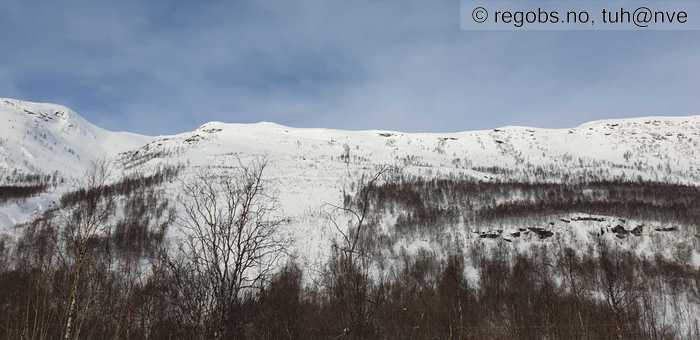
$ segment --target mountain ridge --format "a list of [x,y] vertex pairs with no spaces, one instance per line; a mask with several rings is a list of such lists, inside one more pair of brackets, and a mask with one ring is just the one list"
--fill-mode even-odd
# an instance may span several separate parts
[[[173,134],[157,135],[145,135],[124,131],[112,131],[96,126],[71,109],[58,104],[35,102],[9,98],[0,98],[0,120],[4,121],[5,129],[4,133],[6,142],[10,142],[9,138],[16,137],[12,142],[17,142],[16,136],[12,136],[7,130],[8,126],[12,127],[13,119],[12,114],[23,113],[31,116],[36,120],[42,120],[46,123],[58,121],[64,123],[60,127],[60,131],[66,133],[72,128],[94,140],[98,137],[109,139],[101,144],[115,145],[114,150],[101,150],[95,153],[103,156],[112,157],[119,153],[133,149],[158,140],[176,138],[180,136],[193,134],[199,131],[214,127],[220,128],[253,130],[261,128],[280,131],[331,133],[353,135],[390,133],[396,135],[448,136],[455,135],[466,135],[473,133],[500,132],[504,130],[522,130],[542,132],[553,132],[570,131],[574,129],[597,128],[649,122],[668,124],[677,123],[696,125],[700,124],[700,115],[676,116],[647,116],[628,118],[616,118],[596,120],[585,122],[574,127],[564,128],[545,128],[529,126],[507,125],[490,129],[457,131],[453,132],[406,132],[397,130],[377,129],[347,130],[343,129],[287,126],[273,122],[241,123],[214,121],[205,123],[193,130]],[[98,147],[103,145],[91,145],[91,147]],[[42,127],[37,124],[33,127]]]

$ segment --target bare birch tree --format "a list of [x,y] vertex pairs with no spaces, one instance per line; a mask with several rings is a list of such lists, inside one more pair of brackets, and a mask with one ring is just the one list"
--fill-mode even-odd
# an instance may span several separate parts
[[69,209],[64,222],[66,226],[65,232],[66,245],[69,254],[74,259],[68,304],[66,315],[64,338],[66,340],[78,337],[79,331],[75,326],[79,318],[78,307],[80,282],[86,266],[89,241],[103,231],[110,214],[114,211],[115,199],[114,195],[110,193],[107,185],[110,174],[109,162],[105,160],[98,160],[91,165],[84,177],[85,187],[82,197]]
[[[358,339],[367,338],[371,332],[369,324],[374,309],[369,308],[377,304],[369,295],[370,281],[369,272],[372,262],[370,245],[367,231],[370,226],[368,221],[370,217],[371,200],[377,184],[391,168],[383,165],[378,171],[369,177],[363,176],[358,183],[356,199],[348,202],[342,206],[327,203],[331,208],[331,212],[327,215],[329,220],[341,237],[339,244],[334,244],[334,253],[330,260],[326,284],[334,298],[340,305],[342,313],[340,322],[345,325],[339,337]],[[343,228],[338,222],[335,215],[339,213],[349,218],[347,228]]]
[[263,176],[268,161],[258,158],[247,165],[242,164],[231,174],[222,175],[208,169],[198,174],[194,180],[183,184],[184,198],[181,203],[184,216],[180,218],[179,223],[186,237],[181,249],[186,257],[188,269],[179,273],[194,276],[200,284],[197,288],[201,290],[199,306],[194,310],[203,310],[205,317],[201,326],[210,338],[235,337],[236,329],[234,316],[243,291],[260,287],[275,267],[285,250],[287,242],[279,231],[284,220],[277,214],[278,208],[276,199],[267,186]]

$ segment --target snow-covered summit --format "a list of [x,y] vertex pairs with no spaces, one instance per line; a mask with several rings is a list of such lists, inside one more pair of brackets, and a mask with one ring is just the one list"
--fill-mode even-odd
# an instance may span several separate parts
[[94,125],[69,108],[57,104],[38,103],[5,98],[0,98],[0,171],[47,174],[57,172],[65,176],[79,176],[92,161],[101,158],[110,158],[118,153],[145,143],[151,139],[150,137],[129,133],[107,131]]

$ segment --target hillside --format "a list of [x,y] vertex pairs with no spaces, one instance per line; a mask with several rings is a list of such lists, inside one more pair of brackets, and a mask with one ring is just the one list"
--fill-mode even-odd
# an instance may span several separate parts
[[111,132],[95,126],[70,109],[60,105],[30,102],[4,98],[0,98],[0,150],[0,173],[17,172],[31,174],[49,174],[57,172],[66,177],[79,177],[92,161],[101,157],[111,157],[120,152],[142,145],[152,138],[131,133]]
[[[87,334],[120,334],[121,321],[103,318],[115,312],[144,333],[134,338],[187,338],[206,330],[215,338],[218,331],[198,321],[220,292],[218,277],[228,281],[232,315],[246,317],[228,325],[269,324],[273,319],[293,323],[303,338],[325,339],[351,333],[357,338],[454,338],[454,333],[473,338],[697,338],[700,289],[700,117],[651,117],[598,121],[564,129],[512,127],[450,133],[410,133],[380,130],[360,131],[295,128],[272,123],[240,124],[209,122],[190,132],[154,137],[103,130],[63,106],[6,99],[0,101],[0,172],[0,269],[1,307],[14,317],[9,329],[23,333],[26,313],[46,313],[45,334],[58,334],[69,288],[100,300],[91,307]],[[70,283],[66,271],[80,267],[81,260],[86,262],[85,276]],[[230,255],[243,253],[248,257],[225,266]],[[202,249],[220,250],[228,246],[214,261]],[[264,228],[262,234],[240,232],[248,228]],[[270,246],[258,251],[240,251],[248,246]],[[217,230],[203,236],[194,230]],[[289,330],[282,324],[277,335]]]
[[[651,117],[590,122],[574,128],[548,129],[521,127],[504,127],[490,130],[449,133],[408,133],[392,131],[353,131],[294,128],[271,123],[243,124],[207,123],[193,131],[170,136],[153,137],[106,131],[91,124],[70,109],[61,106],[5,99],[0,102],[0,118],[4,136],[0,145],[0,166],[7,173],[47,174],[54,173],[68,181],[38,195],[0,206],[0,230],[8,230],[16,223],[28,221],[56,203],[61,194],[79,187],[79,179],[92,161],[106,156],[115,163],[113,176],[116,181],[122,174],[150,173],[164,166],[182,166],[181,178],[188,178],[204,168],[217,168],[224,171],[254,157],[264,157],[271,163],[265,175],[271,182],[280,202],[281,214],[291,221],[290,231],[305,261],[320,261],[336,231],[328,225],[327,203],[340,204],[344,195],[352,193],[359,178],[376,170],[380,165],[390,165],[406,176],[421,178],[458,178],[469,181],[492,182],[506,181],[561,184],[624,179],[640,180],[663,183],[697,185],[700,181],[700,117]],[[489,225],[468,226],[459,221],[456,235],[467,239],[475,232],[503,231],[504,227],[493,228]],[[553,226],[586,235],[559,220],[573,218],[566,215],[554,219]],[[177,183],[166,184],[163,188],[172,197],[179,195]],[[611,229],[617,224],[589,225],[590,230]],[[506,232],[513,233],[524,227],[505,225]],[[428,240],[409,240],[409,243],[431,245]],[[395,217],[387,216],[387,228],[391,229]],[[570,211],[573,217],[586,211]]]

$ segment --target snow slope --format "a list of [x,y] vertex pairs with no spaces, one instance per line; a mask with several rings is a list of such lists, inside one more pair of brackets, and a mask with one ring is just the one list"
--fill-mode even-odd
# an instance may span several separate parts
[[13,99],[0,98],[0,185],[11,185],[16,175],[55,175],[65,182],[61,185],[40,196],[17,202],[10,202],[0,206],[0,231],[8,228],[17,223],[23,222],[52,205],[64,191],[73,189],[80,184],[80,178],[93,161],[104,158],[111,159],[120,152],[139,146],[149,141],[151,137],[130,133],[107,131],[92,124],[70,109],[60,105],[30,102]]
[[[586,176],[611,179],[621,176],[666,182],[700,184],[700,116],[676,117],[651,117],[590,122],[574,128],[552,129],[513,127],[453,133],[408,133],[382,130],[358,131],[294,128],[271,123],[243,124],[207,123],[193,131],[169,136],[153,137],[107,131],[94,126],[69,109],[58,105],[33,103],[9,99],[0,100],[0,169],[33,173],[50,173],[55,171],[68,178],[77,178],[94,159],[110,157],[124,174],[136,171],[146,173],[163,165],[184,165],[183,177],[191,176],[204,166],[225,170],[254,157],[266,157],[270,165],[266,174],[278,195],[282,212],[291,222],[289,229],[303,262],[308,265],[321,260],[336,232],[328,223],[327,203],[340,204],[344,192],[353,192],[355,183],[363,174],[371,174],[382,164],[394,165],[406,173],[431,177],[455,174],[487,180],[502,178],[556,181]],[[24,202],[0,206],[0,232],[48,207],[62,192],[73,188],[68,185]],[[431,239],[419,240],[403,245],[409,248],[422,244],[430,247]],[[177,182],[164,187],[175,197],[178,193]],[[469,237],[470,231],[459,231],[458,236]],[[599,231],[600,225],[590,225],[591,231]]]
[[[353,131],[293,128],[271,123],[243,124],[208,123],[191,132],[158,138],[143,147],[121,154],[120,161],[128,169],[149,169],[164,164],[187,164],[185,172],[194,173],[201,167],[217,167],[225,171],[226,167],[238,165],[238,160],[264,155],[271,163],[266,176],[275,183],[283,212],[292,222],[291,232],[303,257],[309,261],[324,258],[330,241],[335,235],[334,228],[329,225],[327,203],[340,204],[343,192],[352,192],[354,182],[363,174],[370,174],[383,164],[397,165],[405,173],[431,177],[458,174],[485,180],[504,178],[524,179],[542,169],[552,172],[547,181],[559,174],[572,177],[590,175],[611,179],[621,176],[667,182],[700,184],[700,116],[685,117],[654,117],[593,122],[569,129],[545,129],[521,127],[507,127],[490,130],[453,133],[407,133],[392,131]],[[413,240],[404,247],[413,248],[421,244],[435,250],[437,245],[427,240]],[[599,232],[601,225],[591,225],[574,233]],[[458,230],[455,236],[463,239],[470,238],[470,231]]]
[[700,116],[645,118],[593,122],[569,129],[543,129],[520,127],[508,127],[491,130],[453,133],[406,133],[390,131],[353,131],[293,128],[272,123],[240,124],[208,123],[191,132],[158,138],[140,148],[120,154],[120,162],[128,169],[147,169],[166,163],[188,164],[190,170],[205,166],[224,167],[237,164],[237,158],[264,156],[270,160],[271,168],[267,175],[277,182],[285,212],[294,215],[315,208],[323,202],[337,202],[340,192],[363,173],[369,173],[381,164],[395,165],[408,172],[426,176],[457,173],[484,179],[505,177],[489,167],[505,168],[513,176],[526,176],[539,166],[570,174],[599,172],[603,177],[638,176],[651,180],[700,184]]
[[47,174],[58,172],[67,177],[80,176],[91,162],[102,157],[110,158],[118,153],[143,144],[152,139],[150,137],[129,133],[107,131],[92,124],[70,109],[60,105],[22,101],[13,99],[0,98],[0,173],[16,171],[24,173]]

